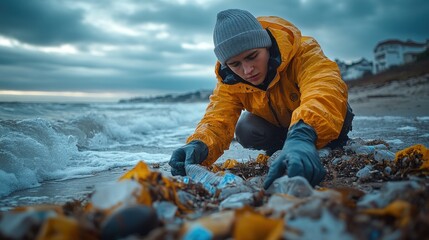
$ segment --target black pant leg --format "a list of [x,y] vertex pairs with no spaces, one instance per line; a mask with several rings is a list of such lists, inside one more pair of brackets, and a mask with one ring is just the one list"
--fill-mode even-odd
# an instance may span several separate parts
[[237,140],[243,147],[253,149],[262,150],[266,151],[266,155],[271,155],[276,151],[282,148],[287,134],[287,129],[275,126],[264,119],[251,113],[246,111],[242,113],[237,123],[235,132]]

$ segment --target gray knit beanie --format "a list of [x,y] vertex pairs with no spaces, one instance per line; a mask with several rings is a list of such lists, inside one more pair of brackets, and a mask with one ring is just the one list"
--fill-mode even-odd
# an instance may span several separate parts
[[250,49],[257,48],[270,47],[272,44],[269,34],[267,32],[253,15],[247,11],[236,9],[223,10],[217,14],[217,21],[214,29],[213,38],[215,47],[214,52],[222,66],[230,58]]

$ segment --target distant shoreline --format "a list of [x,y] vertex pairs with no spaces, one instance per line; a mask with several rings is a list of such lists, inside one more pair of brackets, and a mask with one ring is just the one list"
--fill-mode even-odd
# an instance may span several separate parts
[[[429,82],[429,74],[403,80],[393,80],[385,82],[381,81],[367,82],[364,84],[350,84],[349,89],[349,94],[348,98],[355,115],[366,116],[403,116],[408,117],[429,116]],[[153,97],[140,97],[120,100],[119,103],[173,103],[182,102],[186,103],[195,102],[208,102],[212,91],[210,90],[202,90],[194,92],[175,95],[171,94]]]

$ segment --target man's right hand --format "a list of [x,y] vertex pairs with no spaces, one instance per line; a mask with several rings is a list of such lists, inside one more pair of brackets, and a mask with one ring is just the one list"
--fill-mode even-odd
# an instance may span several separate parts
[[299,122],[290,127],[282,152],[274,161],[270,168],[264,183],[264,189],[268,189],[273,182],[278,178],[282,177],[287,172],[288,177],[304,176],[313,187],[321,182],[326,174],[326,171],[320,162],[320,158],[315,145],[317,135],[313,127],[312,127],[301,120]]
[[208,154],[208,149],[207,145],[203,142],[198,140],[194,140],[179,148],[174,151],[168,164],[171,166],[171,172],[173,176],[179,175],[186,176],[185,166],[189,164],[199,164],[207,158]]

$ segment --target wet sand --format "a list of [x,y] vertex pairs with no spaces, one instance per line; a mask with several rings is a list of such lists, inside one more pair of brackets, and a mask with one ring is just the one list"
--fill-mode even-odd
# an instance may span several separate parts
[[359,116],[395,116],[414,117],[429,116],[429,75],[421,77],[387,83],[381,86],[374,84],[363,87],[353,87],[349,89],[349,102],[355,114]]

